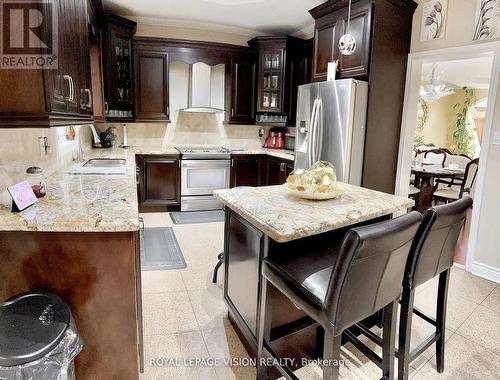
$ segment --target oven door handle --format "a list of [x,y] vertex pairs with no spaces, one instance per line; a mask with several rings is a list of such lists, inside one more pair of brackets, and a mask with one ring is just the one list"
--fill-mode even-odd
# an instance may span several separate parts
[[230,167],[230,160],[228,159],[224,159],[222,160],[182,160],[182,165],[181,163],[182,168],[226,168]]

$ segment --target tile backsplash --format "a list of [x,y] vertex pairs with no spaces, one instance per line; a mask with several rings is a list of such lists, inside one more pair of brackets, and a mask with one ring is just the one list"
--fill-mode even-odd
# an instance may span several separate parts
[[[108,124],[108,126],[113,126],[117,127],[118,133],[118,141],[122,142],[122,127],[126,124],[128,133],[128,141],[130,145],[149,146],[161,144],[166,145],[185,145],[189,144],[198,145],[216,145],[236,147],[256,148],[262,147],[269,128],[265,126],[223,124],[223,113],[181,113],[176,114],[172,123],[139,123],[117,124]],[[259,137],[259,128],[264,128],[264,137]]]
[[[70,165],[77,156],[78,147],[77,138],[81,138],[83,149],[91,149],[91,129],[79,125],[75,129],[77,139],[70,141],[66,140],[66,127],[40,128],[22,128],[0,129],[0,203],[10,207],[10,197],[6,191],[7,187],[24,179],[26,170],[29,166],[39,166],[44,170],[44,174],[48,176],[59,170]],[[118,123],[95,125],[101,132],[109,127],[117,127],[117,146],[123,141],[123,125],[127,126],[129,145],[141,146],[192,145],[215,145],[253,149],[262,147],[270,127],[250,125],[228,125],[223,123],[223,114],[209,114],[175,113],[172,123],[132,123],[122,124]],[[47,137],[49,148],[47,154],[42,154],[39,145],[39,137]],[[264,135],[259,137],[259,128],[264,129]]]
[[[10,205],[10,197],[6,190],[8,186],[21,181],[26,177],[26,169],[31,166],[39,166],[44,170],[44,174],[47,176],[64,167],[71,164],[77,153],[78,149],[78,145],[76,139],[69,142],[66,138],[66,127],[56,127],[54,128],[18,128],[0,129],[0,204]],[[91,133],[89,128],[79,129],[82,127],[74,127],[77,136],[82,140],[82,146],[86,149],[90,149]],[[39,144],[39,137],[47,137],[49,148],[47,154],[42,154]]]

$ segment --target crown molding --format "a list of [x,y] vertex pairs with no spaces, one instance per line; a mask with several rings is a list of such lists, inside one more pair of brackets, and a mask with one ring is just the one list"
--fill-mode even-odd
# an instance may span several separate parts
[[295,32],[291,34],[292,36],[304,39],[309,39],[314,37],[314,22],[313,20],[310,24]]
[[256,36],[265,35],[262,31],[245,28],[213,23],[178,19],[159,18],[147,17],[125,16],[124,17],[135,21],[139,24],[157,26],[172,27],[206,31],[206,30],[237,35],[251,38]]

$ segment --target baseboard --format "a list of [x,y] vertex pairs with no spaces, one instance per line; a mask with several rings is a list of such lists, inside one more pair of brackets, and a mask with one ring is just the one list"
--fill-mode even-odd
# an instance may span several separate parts
[[455,262],[454,261],[453,266],[458,268],[461,269],[465,270],[465,266],[462,264]]
[[474,261],[472,265],[472,274],[473,274],[486,279],[497,283],[500,284],[500,269],[481,263]]

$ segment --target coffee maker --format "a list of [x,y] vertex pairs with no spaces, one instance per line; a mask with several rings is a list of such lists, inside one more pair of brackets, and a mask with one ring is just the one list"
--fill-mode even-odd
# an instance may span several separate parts
[[279,149],[284,149],[285,145],[285,135],[287,131],[286,127],[274,127],[269,130],[269,133],[265,141],[264,148]]

